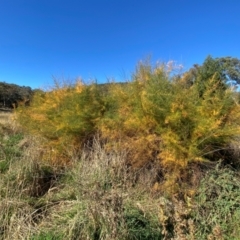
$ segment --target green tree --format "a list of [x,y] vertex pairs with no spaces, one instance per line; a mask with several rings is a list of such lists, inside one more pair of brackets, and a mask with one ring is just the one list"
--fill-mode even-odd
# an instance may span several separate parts
[[240,59],[229,57],[224,57],[220,58],[216,58],[216,60],[219,64],[221,66],[222,72],[224,75],[226,81],[234,81],[236,85],[237,84],[240,84]]
[[13,108],[14,106],[17,107],[18,103],[23,102],[29,101],[32,98],[33,94],[33,90],[29,87],[23,86],[19,86],[15,84],[9,84],[4,82],[0,82],[0,106],[6,108]]
[[240,84],[240,59],[229,57],[214,58],[210,56],[208,56],[205,60],[202,65],[195,64],[190,70],[185,73],[184,74],[182,79],[180,80],[188,87],[192,86],[193,83],[197,83],[199,86],[199,90],[201,95],[203,94],[204,88],[204,82],[215,75],[215,78],[219,78],[217,79],[221,81],[221,87],[225,88],[227,84],[228,85],[231,84],[233,85]]

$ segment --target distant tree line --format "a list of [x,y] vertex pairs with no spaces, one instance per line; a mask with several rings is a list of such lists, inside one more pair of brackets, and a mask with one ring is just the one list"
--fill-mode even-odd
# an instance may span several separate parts
[[15,84],[11,84],[3,82],[0,82],[0,108],[5,109],[11,109],[16,108],[20,105],[22,104],[24,105],[28,105],[33,95],[35,90],[32,90],[31,87],[21,86]]

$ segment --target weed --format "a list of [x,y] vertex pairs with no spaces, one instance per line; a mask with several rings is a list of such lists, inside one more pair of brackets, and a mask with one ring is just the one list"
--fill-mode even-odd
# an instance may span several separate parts
[[238,224],[236,223],[240,221],[240,194],[239,174],[233,170],[228,168],[221,168],[219,164],[215,169],[208,172],[202,181],[195,198],[196,200],[196,206],[193,213],[193,218],[196,224],[196,237],[204,239],[240,239],[240,229]]

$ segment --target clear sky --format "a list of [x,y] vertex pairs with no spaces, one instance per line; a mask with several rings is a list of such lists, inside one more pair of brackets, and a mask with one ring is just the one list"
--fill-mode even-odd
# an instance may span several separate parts
[[201,64],[209,54],[216,57],[230,56],[240,58],[240,0],[109,0],[0,0],[0,81],[28,86],[33,88],[46,86],[52,82],[53,77],[57,79],[74,79],[81,76],[84,80],[96,79],[101,83],[111,78],[122,81],[130,77],[135,68],[138,61],[152,55],[152,62],[174,60],[188,68],[195,63]]

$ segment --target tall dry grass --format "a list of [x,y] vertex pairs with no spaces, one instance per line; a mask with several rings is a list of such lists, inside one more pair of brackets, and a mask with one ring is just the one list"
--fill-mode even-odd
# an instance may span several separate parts
[[[129,240],[142,239],[146,240],[159,239],[170,239],[174,240],[183,239],[202,239],[201,236],[207,236],[222,239],[237,239],[240,230],[236,227],[239,220],[238,202],[232,202],[231,196],[238,200],[240,185],[239,176],[232,171],[204,167],[209,171],[204,177],[204,169],[200,166],[193,166],[188,170],[193,172],[192,177],[199,178],[194,181],[196,193],[184,195],[179,199],[179,195],[168,197],[163,193],[158,193],[158,186],[155,186],[156,179],[162,178],[161,170],[150,164],[137,169],[132,168],[126,164],[128,154],[125,150],[119,151],[106,149],[104,144],[96,135],[83,149],[80,154],[69,148],[68,155],[72,163],[71,167],[55,168],[42,158],[44,149],[40,145],[41,140],[37,137],[23,135],[21,139],[18,132],[4,129],[1,136],[8,133],[8,140],[2,143],[5,151],[9,140],[11,144],[10,164],[7,169],[0,173],[0,239],[4,240],[27,239],[32,240],[55,239],[80,239]],[[227,221],[223,220],[224,211],[228,211]],[[208,211],[203,210],[208,200]],[[197,188],[197,184],[202,177],[200,188]],[[183,189],[182,194],[190,192]],[[21,149],[21,155],[15,154]]]
[[156,214],[159,208],[158,200],[153,201],[153,197],[149,195],[153,180],[157,173],[155,169],[148,171],[144,168],[140,169],[133,174],[125,163],[126,159],[126,152],[112,152],[106,151],[97,137],[85,147],[79,159],[79,153],[72,151],[68,153],[73,165],[66,169],[54,168],[41,160],[43,150],[39,145],[38,138],[26,136],[15,143],[17,148],[21,148],[22,154],[18,160],[13,158],[7,169],[1,174],[0,183],[0,209],[1,213],[0,220],[0,239],[99,239],[133,239],[137,238],[146,239],[161,239],[161,227]]
[[5,125],[12,121],[12,113],[8,112],[0,111],[0,124]]

